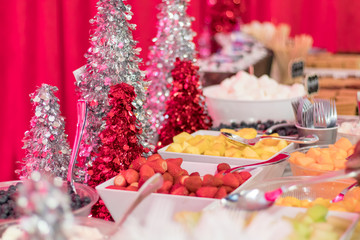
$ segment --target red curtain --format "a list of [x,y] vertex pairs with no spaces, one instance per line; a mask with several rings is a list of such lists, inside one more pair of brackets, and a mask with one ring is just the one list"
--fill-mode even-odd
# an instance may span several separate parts
[[[96,14],[96,0],[1,0],[0,15],[0,20],[2,27],[0,33],[0,115],[0,181],[16,179],[14,172],[16,161],[20,160],[24,155],[21,142],[25,131],[29,129],[29,123],[33,113],[30,102],[29,94],[35,91],[36,87],[46,83],[57,86],[60,90],[56,93],[60,100],[62,114],[66,117],[66,130],[72,147],[76,123],[76,103],[77,97],[75,91],[73,71],[87,62],[83,56],[89,45],[88,41],[90,25],[88,20]],[[325,47],[333,51],[360,50],[359,35],[357,28],[360,22],[360,16],[355,10],[359,9],[360,1],[354,0],[270,0],[244,0],[246,5],[246,12],[243,19],[247,22],[254,19],[290,23],[292,27],[292,34],[307,33],[314,35],[316,46]],[[130,0],[126,2],[131,4],[134,15],[132,22],[137,24],[137,29],[133,34],[142,49],[141,57],[146,61],[148,48],[151,44],[151,39],[156,35],[156,6],[161,0]],[[190,4],[188,13],[196,18],[192,28],[199,33],[202,28],[206,10],[206,0],[193,0]]]

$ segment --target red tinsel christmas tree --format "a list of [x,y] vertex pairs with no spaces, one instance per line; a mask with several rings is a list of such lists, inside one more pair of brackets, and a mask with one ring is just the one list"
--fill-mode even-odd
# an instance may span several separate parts
[[173,136],[185,131],[185,132],[192,133],[198,130],[205,129],[205,130],[210,128],[212,124],[212,120],[207,113],[205,106],[205,100],[200,85],[198,71],[199,67],[194,65],[191,61],[181,61],[178,57],[175,63],[175,67],[172,71],[173,83],[173,87],[170,93],[170,97],[166,104],[165,120],[159,131],[159,141],[156,148],[160,148],[172,142]]
[[[106,121],[106,128],[99,134],[102,144],[99,149],[98,158],[94,161],[92,166],[89,171],[90,179],[88,182],[89,186],[94,187],[117,175],[120,170],[127,169],[131,162],[140,156],[145,150],[142,145],[138,143],[138,136],[142,133],[142,129],[136,124],[136,117],[134,113],[135,108],[132,103],[136,96],[134,89],[134,87],[125,83],[121,83],[116,85],[111,86],[109,96],[109,102],[112,107],[108,115],[104,118]],[[107,220],[112,218],[101,199],[92,209],[93,218],[94,217],[102,218]]]

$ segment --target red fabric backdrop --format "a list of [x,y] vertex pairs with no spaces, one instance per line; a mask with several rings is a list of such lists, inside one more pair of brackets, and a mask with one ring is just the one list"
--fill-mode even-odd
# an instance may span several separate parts
[[[76,123],[76,97],[72,71],[85,64],[86,60],[83,56],[89,46],[88,41],[90,25],[88,20],[96,14],[96,0],[19,0],[13,1],[1,0],[0,19],[2,27],[0,31],[0,138],[0,181],[16,179],[14,172],[16,161],[22,158],[24,154],[21,141],[25,132],[29,127],[29,122],[33,114],[30,103],[29,94],[44,82],[59,87],[57,94],[60,100],[62,114],[66,117],[66,130],[69,135],[69,140],[72,147]],[[292,27],[292,33],[308,33],[314,36],[316,46],[327,48],[332,51],[359,51],[360,47],[358,26],[360,22],[360,15],[356,12],[360,5],[360,1],[354,0],[255,0],[244,0],[246,4],[245,22],[255,19],[271,21],[275,23],[284,22],[290,23]],[[137,24],[137,29],[134,33],[134,38],[139,41],[139,45],[143,50],[141,56],[146,60],[149,45],[156,32],[156,5],[162,0],[130,0],[134,14],[133,23]],[[190,5],[188,13],[196,18],[193,28],[196,32],[200,32],[206,12],[206,0],[193,0]]]

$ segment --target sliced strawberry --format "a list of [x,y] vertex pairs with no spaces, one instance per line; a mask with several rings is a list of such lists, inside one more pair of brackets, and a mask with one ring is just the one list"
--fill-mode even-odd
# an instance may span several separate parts
[[154,170],[148,165],[147,164],[143,165],[140,169],[140,177],[147,178],[147,179],[154,175],[155,174]]
[[134,182],[138,182],[139,178],[139,174],[138,171],[137,171],[133,169],[127,169],[124,173],[124,175],[125,179],[128,184],[132,184]]
[[167,164],[168,169],[166,170],[175,178],[179,176],[183,175],[183,169],[177,165],[173,163],[169,162]]
[[213,198],[218,190],[218,188],[214,187],[203,187],[199,188],[196,192],[196,195],[199,197]]
[[225,187],[222,187],[218,188],[218,190],[215,195],[214,198],[219,199],[226,197],[227,193],[226,189]]
[[170,194],[175,195],[181,195],[185,196],[189,194],[188,190],[183,186],[181,186],[179,187],[174,190],[170,192]]
[[154,154],[150,156],[149,156],[147,160],[148,161],[153,161],[158,159],[162,159],[160,155],[158,154]]
[[156,191],[159,193],[169,193],[170,190],[172,186],[172,182],[168,181],[164,181],[162,187]]
[[152,160],[154,161],[149,161],[145,164],[151,167],[155,172],[156,173],[160,173],[162,174],[166,172],[167,170],[167,162],[164,160],[160,158],[156,159]]
[[120,174],[115,177],[114,180],[114,184],[115,186],[126,187],[127,185],[126,179],[125,178],[122,174],[121,172]]
[[207,174],[203,176],[203,185],[206,186],[220,187],[223,183],[222,179],[220,178],[218,178],[210,174]]
[[185,180],[190,177],[186,175],[184,176],[180,176],[179,179],[179,183],[183,185],[185,185]]
[[170,158],[165,160],[168,162],[169,164],[169,162],[173,163],[178,166],[180,167],[183,161],[183,159],[181,158]]
[[131,186],[139,188],[139,183],[138,182],[134,182],[129,185],[130,186]]
[[166,172],[162,175],[165,182],[166,181],[171,181],[169,182],[174,183],[174,178],[170,173]]
[[222,179],[225,175],[224,176],[225,170],[223,170],[219,172],[214,175],[216,178]]
[[107,185],[106,189],[111,189],[124,190],[127,188],[125,187],[118,186],[112,185],[108,186]]
[[237,188],[240,184],[240,183],[236,176],[232,173],[227,173],[229,174],[224,175],[223,179],[222,177],[223,183],[224,185],[229,186],[235,188]]
[[245,171],[241,171],[243,172],[239,172],[240,175],[244,181],[245,181],[251,177],[252,176],[249,172]]
[[224,170],[227,170],[231,168],[229,164],[225,163],[220,163],[219,165],[218,163],[217,170],[219,172],[220,172]]
[[224,187],[226,191],[228,194],[234,191],[236,188],[231,187],[226,185],[225,185],[221,187]]
[[138,187],[132,186],[128,186],[126,189],[126,190],[131,191],[138,191]]
[[179,183],[175,183],[177,184],[173,184],[170,190],[170,192],[171,192],[180,187],[182,187],[184,186]]
[[198,176],[190,176],[186,178],[184,182],[185,187],[191,192],[195,192],[201,187],[202,187],[203,182],[201,178]]
[[239,185],[241,185],[244,181],[239,172],[233,172],[234,176],[239,180]]
[[189,175],[191,176],[200,176],[200,173],[198,172],[194,172]]
[[142,157],[140,157],[138,158],[133,161],[132,162],[129,167],[129,168],[133,169],[137,171],[140,171],[141,166],[146,163],[147,159],[146,161],[146,158]]
[[195,192],[191,192],[191,194],[190,192],[188,196],[196,197],[196,193]]

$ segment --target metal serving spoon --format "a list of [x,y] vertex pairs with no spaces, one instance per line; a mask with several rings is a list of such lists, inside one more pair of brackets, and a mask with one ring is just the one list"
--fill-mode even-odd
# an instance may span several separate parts
[[277,154],[277,155],[266,161],[264,161],[257,163],[245,165],[240,166],[229,169],[224,172],[224,174],[232,172],[242,170],[246,170],[244,169],[250,170],[254,169],[258,167],[262,167],[266,166],[273,165],[286,161],[289,157],[290,156],[288,153],[284,152],[284,153]]
[[251,139],[246,139],[239,136],[238,135],[226,132],[221,132],[222,136],[223,135],[229,140],[233,143],[239,143],[247,145],[254,145],[262,139],[270,139],[285,140],[291,142],[302,144],[311,144],[315,143],[319,140],[318,136],[314,135],[310,135],[303,137],[283,136],[273,136],[267,135],[259,136],[255,138]]
[[221,204],[226,207],[235,208],[240,210],[255,211],[269,208],[275,203],[276,199],[282,195],[282,193],[295,190],[302,186],[312,184],[334,180],[339,179],[348,178],[352,178],[357,177],[360,173],[360,169],[354,170],[347,170],[343,169],[343,170],[336,171],[319,176],[312,177],[308,179],[301,182],[292,183],[286,184],[279,188],[272,191],[265,192],[258,189],[244,190],[239,193],[230,194],[221,200]]

